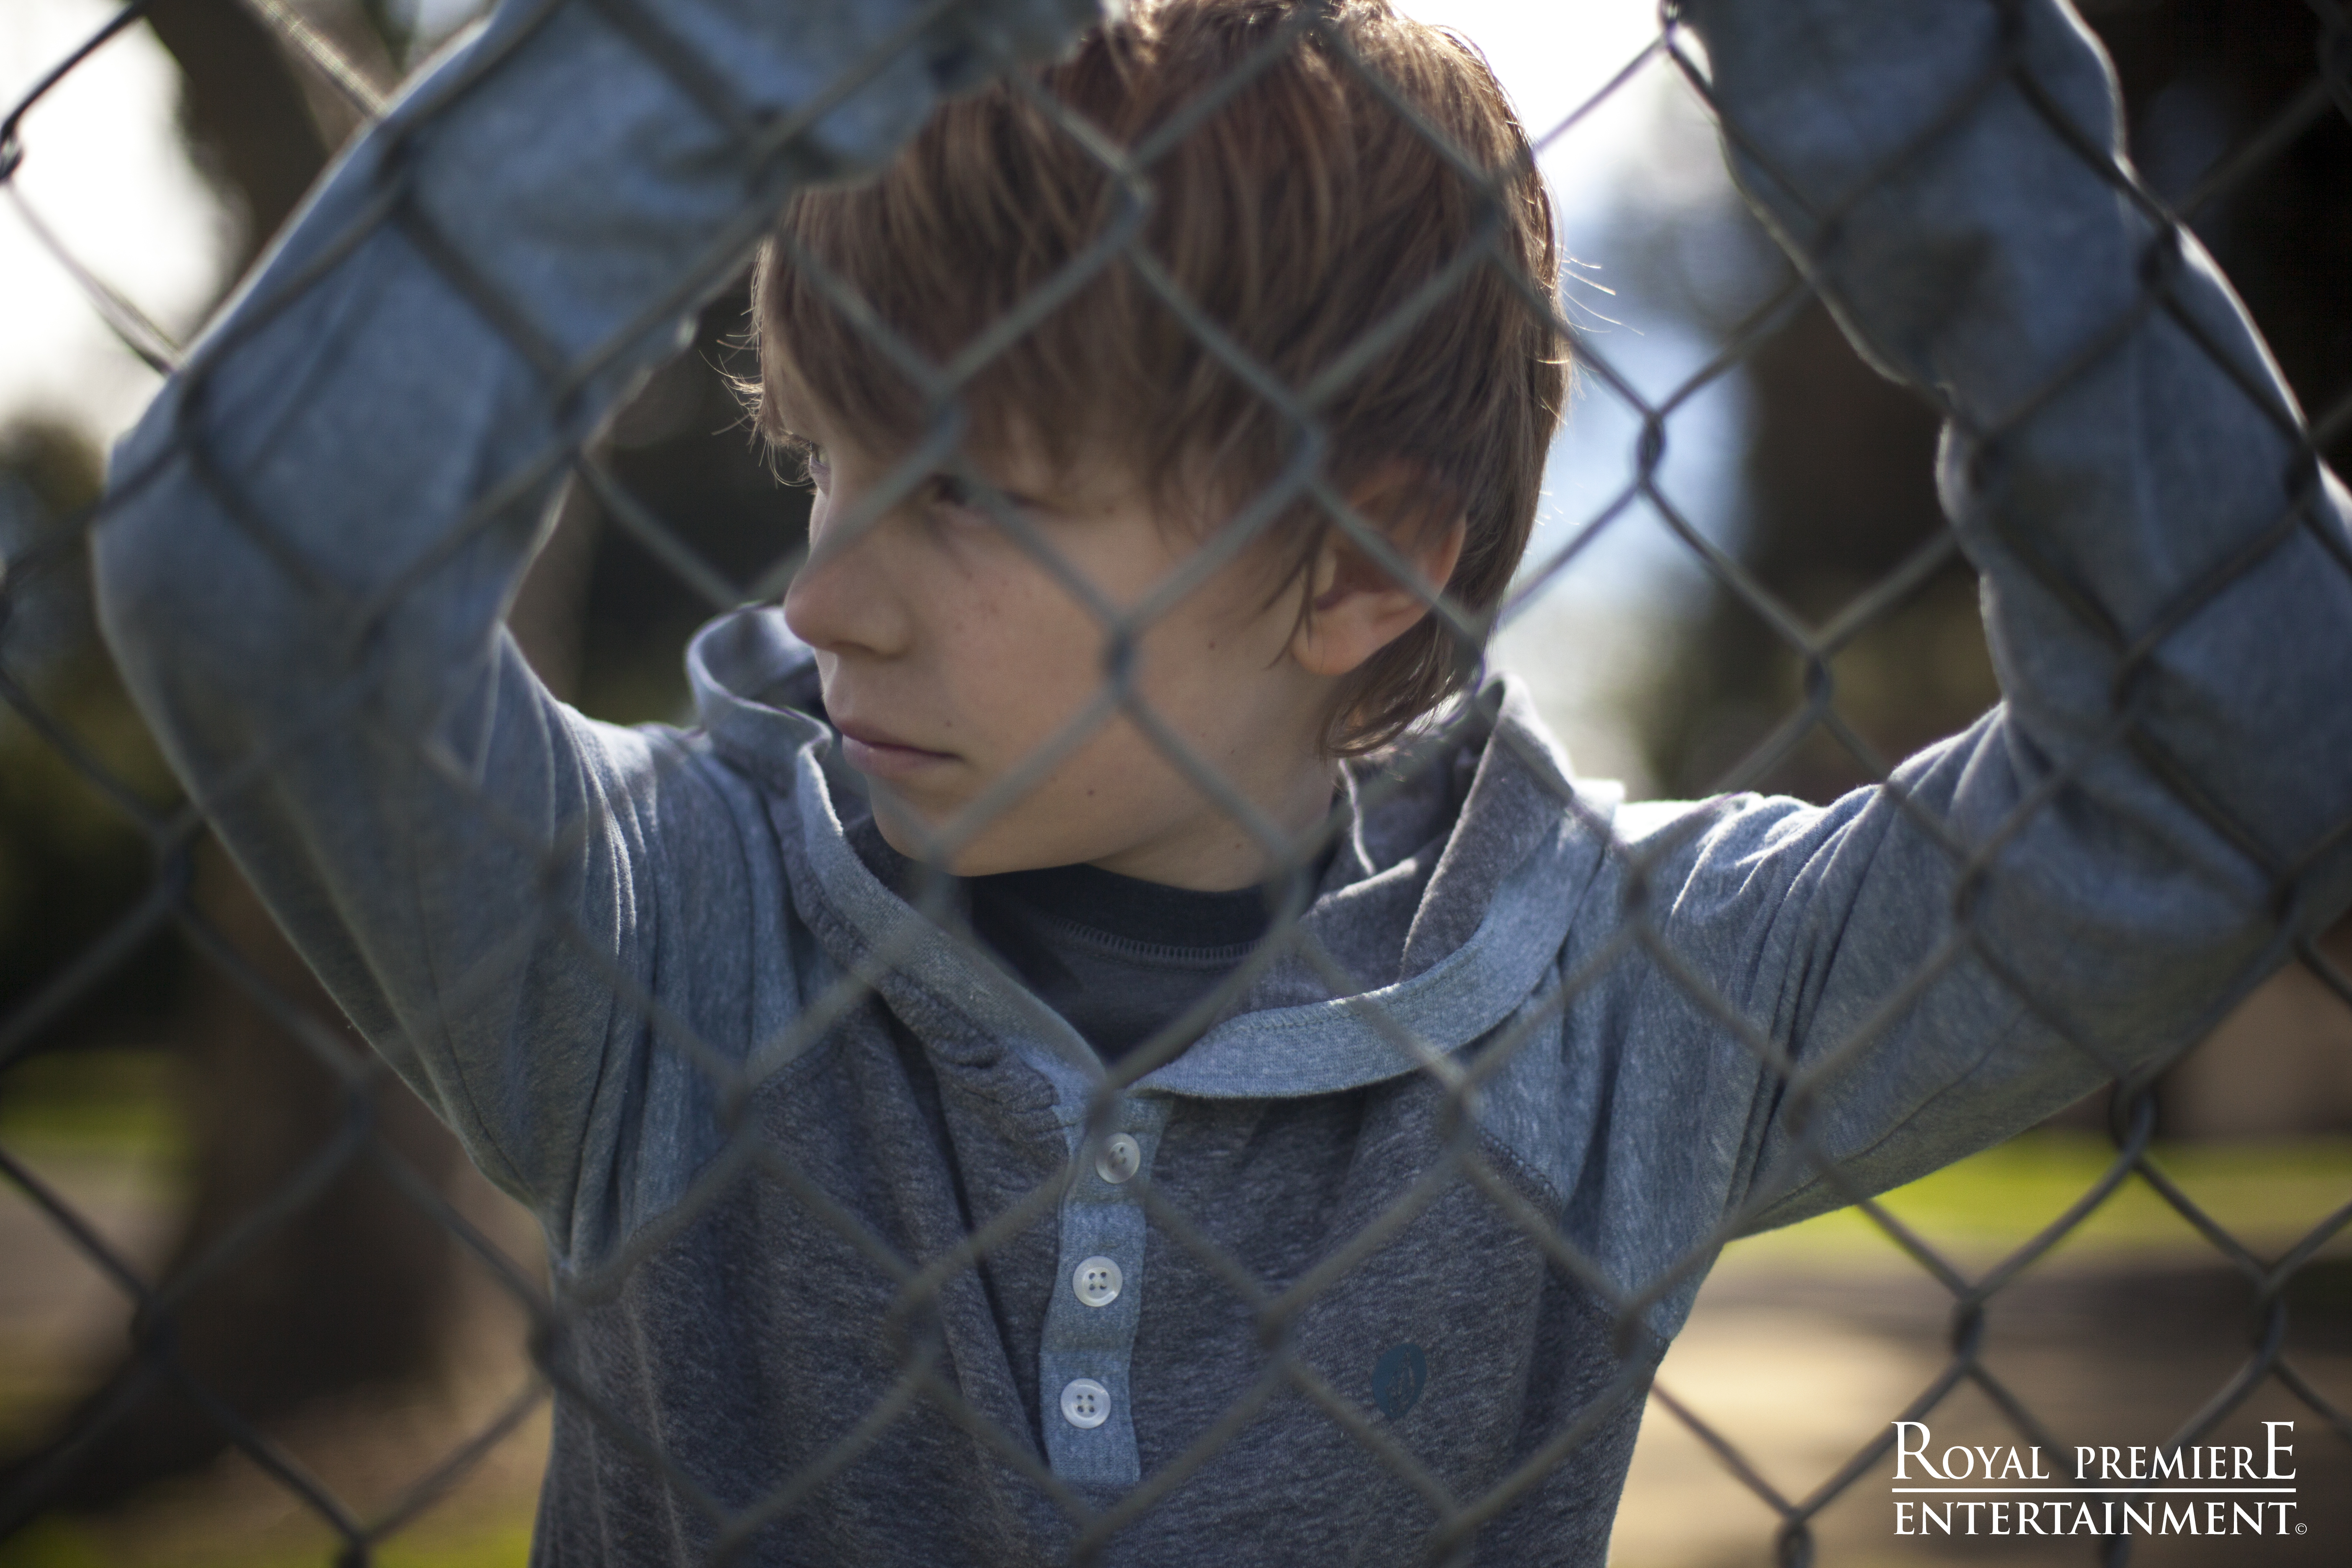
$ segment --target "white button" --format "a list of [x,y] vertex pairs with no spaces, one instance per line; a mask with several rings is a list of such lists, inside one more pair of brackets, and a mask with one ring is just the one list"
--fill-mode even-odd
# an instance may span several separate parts
[[1061,1393],[1060,1403],[1062,1414],[1072,1426],[1085,1429],[1098,1427],[1108,1420],[1109,1414],[1109,1392],[1103,1384],[1091,1379],[1080,1378],[1068,1383]]
[[1140,1168],[1141,1150],[1137,1141],[1127,1133],[1113,1135],[1107,1142],[1097,1159],[1097,1170],[1102,1180],[1110,1184],[1122,1184],[1137,1174]]
[[1086,1259],[1078,1265],[1074,1277],[1074,1286],[1076,1296],[1086,1305],[1095,1308],[1106,1307],[1119,1296],[1123,1284],[1123,1274],[1116,1261],[1107,1257],[1096,1256]]

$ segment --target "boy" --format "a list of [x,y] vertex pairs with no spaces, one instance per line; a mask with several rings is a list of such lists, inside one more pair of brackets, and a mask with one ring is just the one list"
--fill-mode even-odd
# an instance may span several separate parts
[[[762,424],[801,447],[818,490],[809,558],[783,603],[717,622],[689,656],[702,729],[614,731],[554,704],[495,625],[567,452],[800,182],[881,165],[940,90],[1062,39],[1045,6],[912,14],[809,5],[788,18],[609,3],[506,13],[356,153],[127,448],[98,547],[109,636],[190,787],[356,1023],[546,1226],[558,1291],[544,1362],[560,1394],[536,1552],[541,1562],[1305,1561],[1601,1562],[1647,1376],[1722,1239],[1876,1192],[1992,1141],[2168,1048],[2352,896],[2352,602],[2344,502],[2225,288],[2100,176],[2113,100],[2097,53],[2062,11],[1964,0],[1732,0],[1689,7],[1750,189],[1862,342],[1950,413],[1944,492],[1979,568],[2009,701],[1966,733],[1827,809],[1752,797],[1633,807],[1575,782],[1507,682],[1417,728],[1464,681],[1460,647],[1508,580],[1559,401],[1550,225],[1517,129],[1475,58],[1368,1],[1170,0],[1092,31],[1055,65],[949,106],[871,183],[795,196],[761,275]],[[1390,93],[1455,145],[1459,167],[1395,124]]]

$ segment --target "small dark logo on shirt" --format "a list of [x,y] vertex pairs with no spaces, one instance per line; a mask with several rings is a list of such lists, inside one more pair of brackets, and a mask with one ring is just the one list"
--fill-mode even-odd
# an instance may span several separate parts
[[1375,1405],[1392,1421],[1402,1419],[1418,1403],[1429,1375],[1425,1354],[1418,1345],[1402,1342],[1388,1350],[1376,1363],[1371,1378]]

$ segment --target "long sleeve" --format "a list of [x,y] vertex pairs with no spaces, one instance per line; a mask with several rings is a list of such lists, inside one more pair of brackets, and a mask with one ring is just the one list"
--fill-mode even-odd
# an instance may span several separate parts
[[[1633,957],[1604,1025],[1639,1041],[1683,1043],[1625,1067],[1662,1127],[1634,1117],[1615,1131],[1632,1171],[1673,1167],[1738,1229],[1780,1224],[1902,1182],[2016,1131],[2112,1077],[2179,1048],[2284,956],[2289,936],[2319,928],[2352,900],[2352,552],[2345,489],[2314,456],[2289,392],[2228,287],[2190,237],[2159,224],[2110,174],[2122,152],[2114,84],[2090,35],[2049,0],[1702,0],[1685,10],[1702,39],[1735,174],[1860,349],[1883,370],[1927,392],[1948,414],[1938,476],[1946,510],[1983,580],[1983,611],[2006,701],[1967,733],[1904,763],[1890,784],[1818,809],[1756,796],[1622,814],[1621,881],[1658,955]],[[1701,1239],[1687,1223],[1624,1226],[1636,1279]]]
[[673,1184],[716,1133],[731,1071],[789,1016],[794,981],[769,826],[755,793],[687,737],[593,724],[550,697],[499,625],[570,453],[637,375],[677,346],[691,310],[735,272],[793,184],[874,166],[983,60],[1047,52],[1087,18],[1069,0],[997,0],[950,7],[796,0],[508,4],[352,150],[121,448],[94,547],[104,632],[176,770],[278,918],[362,1031],[458,1131],[486,1172],[537,1208],[560,1254],[592,1250],[677,1194],[628,1187],[635,1175]]

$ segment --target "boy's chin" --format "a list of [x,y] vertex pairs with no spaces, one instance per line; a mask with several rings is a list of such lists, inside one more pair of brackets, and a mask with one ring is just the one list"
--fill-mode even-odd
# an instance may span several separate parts
[[994,825],[943,841],[947,823],[932,823],[877,788],[871,796],[875,823],[886,842],[906,858],[962,879],[1071,864],[1087,857],[1062,850],[1012,824]]
[[936,839],[934,827],[890,799],[884,790],[872,790],[869,800],[876,826],[891,848],[909,860],[952,871],[953,865],[942,862],[942,847]]
[[991,854],[992,840],[1000,836],[988,830],[942,838],[950,824],[930,822],[901,802],[893,800],[884,789],[873,790],[871,799],[876,826],[889,847],[908,860],[959,877],[970,877],[1018,868],[994,863],[1000,857]]

